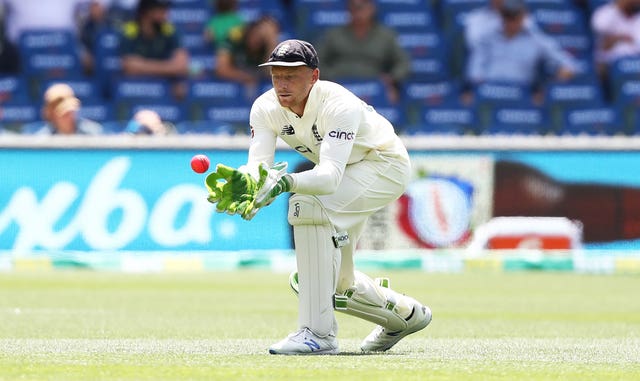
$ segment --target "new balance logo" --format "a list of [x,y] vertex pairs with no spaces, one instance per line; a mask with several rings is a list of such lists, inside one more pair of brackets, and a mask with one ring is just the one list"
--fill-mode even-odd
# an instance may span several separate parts
[[315,340],[311,339],[308,341],[304,341],[304,344],[308,346],[312,352],[316,350],[320,349],[320,346]]
[[295,131],[292,125],[286,125],[282,127],[280,135],[294,135],[295,133]]

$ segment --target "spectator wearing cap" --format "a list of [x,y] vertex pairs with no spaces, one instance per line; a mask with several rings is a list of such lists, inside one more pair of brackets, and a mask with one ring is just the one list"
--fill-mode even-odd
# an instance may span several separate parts
[[180,80],[185,79],[188,74],[189,62],[189,55],[187,51],[182,45],[180,36],[174,25],[168,21],[168,11],[171,4],[166,0],[140,0],[136,9],[136,20],[124,24],[120,44],[120,53],[122,60],[122,69],[124,74],[130,76],[150,76],[175,80],[174,95],[181,98],[184,94],[185,86]]
[[[501,26],[494,31],[485,33],[471,49],[467,64],[467,76],[468,86],[472,87],[483,82],[507,82],[531,87],[535,96],[534,100],[541,101],[542,87],[543,82],[550,76],[558,80],[570,80],[577,72],[577,64],[569,54],[561,49],[554,40],[547,36],[543,32],[525,27],[525,20],[527,16],[527,11],[524,0],[504,0],[500,13],[501,17]],[[465,100],[470,101],[470,93],[465,93]],[[540,71],[547,74],[540,77]]]
[[81,106],[81,102],[75,95],[74,91],[69,85],[62,83],[58,83],[50,86],[46,91],[44,95],[44,105],[41,112],[42,117],[45,122],[44,126],[36,130],[34,134],[51,135],[100,135],[103,131],[102,126],[97,122],[84,118],[78,116],[78,112]]
[[[495,31],[501,28],[502,23],[502,19],[500,11],[504,0],[489,0],[487,4],[473,10],[467,14],[464,20],[464,36],[467,47],[470,48],[478,42],[484,34]],[[537,30],[537,26],[532,18],[527,15],[524,20],[524,26],[526,29]]]
[[409,74],[411,69],[409,56],[399,44],[396,32],[377,21],[376,16],[377,9],[374,0],[349,0],[347,4],[350,18],[349,24],[332,28],[326,31],[318,46],[318,52],[323,70],[323,77],[329,80],[336,81],[343,79],[380,79],[386,86],[388,99],[392,102],[397,101],[399,96],[399,87]]

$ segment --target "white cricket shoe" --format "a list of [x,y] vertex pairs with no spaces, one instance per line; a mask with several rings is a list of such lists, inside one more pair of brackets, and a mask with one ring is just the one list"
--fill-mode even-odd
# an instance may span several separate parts
[[269,354],[294,355],[313,355],[336,354],[339,352],[337,339],[333,336],[329,336],[322,338],[316,335],[310,330],[308,328],[304,328],[291,334],[286,338],[272,345],[269,349]]
[[430,308],[421,304],[416,301],[412,312],[407,319],[408,325],[406,329],[399,331],[389,331],[385,328],[379,325],[365,338],[361,344],[361,350],[367,352],[380,352],[387,351],[403,338],[408,335],[423,329],[431,322],[432,316]]

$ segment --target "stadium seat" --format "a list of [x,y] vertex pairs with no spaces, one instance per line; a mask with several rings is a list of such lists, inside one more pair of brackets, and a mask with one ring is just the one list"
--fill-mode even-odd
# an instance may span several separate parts
[[169,21],[174,24],[177,30],[182,33],[202,33],[207,22],[211,16],[210,7],[207,6],[203,7],[199,6],[193,7],[181,6],[183,7],[171,7],[169,10]]
[[87,102],[83,101],[80,109],[78,112],[78,116],[85,118],[101,123],[101,124],[115,119],[115,116],[112,104],[108,102],[102,101],[97,101],[93,100]]
[[403,47],[412,58],[425,57],[446,57],[445,53],[445,46],[447,43],[443,38],[442,33],[435,31],[424,31],[420,29],[412,29],[398,33],[398,44]]
[[240,103],[233,105],[225,105],[211,104],[203,108],[203,113],[202,117],[197,119],[205,121],[210,121],[230,125],[235,133],[248,133],[249,117],[251,106],[248,102],[244,104]]
[[10,101],[0,104],[0,125],[7,131],[21,132],[24,124],[33,123],[40,120],[40,111],[31,101]]
[[461,105],[459,102],[449,102],[435,107],[429,107],[422,110],[421,119],[419,123],[408,126],[405,133],[409,135],[431,135],[435,134],[440,135],[458,135],[473,134],[477,133],[478,118],[474,108]]
[[564,111],[565,115],[563,128],[558,133],[562,135],[614,135],[623,132],[622,120],[619,113],[614,109],[610,107],[601,107],[597,108],[583,107],[578,107]]
[[186,103],[187,105],[187,120],[193,121],[204,118],[205,110],[203,110],[213,104],[231,106],[239,102],[244,103],[248,100],[244,86],[237,82],[218,80],[206,80],[191,80],[189,83]]
[[538,9],[552,9],[557,10],[576,9],[576,7],[573,0],[525,0],[527,6],[530,11]]
[[564,111],[569,108],[578,106],[595,108],[603,106],[604,102],[603,95],[599,84],[594,77],[589,80],[565,82],[554,82],[549,84],[545,89],[545,101],[548,111],[551,124],[556,132],[562,128],[561,124],[564,123]]
[[390,101],[387,96],[385,85],[380,80],[364,80],[346,79],[338,81],[341,84],[352,92],[366,103],[375,107],[380,106],[380,107],[389,105]]
[[236,134],[236,130],[231,124],[225,123],[221,123],[213,121],[184,121],[179,123],[175,126],[178,134],[183,134],[187,135],[196,134],[233,135]]
[[[116,115],[116,119],[121,120],[128,120],[132,118],[136,112],[145,109],[154,110],[164,122],[169,122],[175,124],[181,122],[186,119],[186,112],[182,103],[163,101],[148,101],[146,102],[139,102],[131,105],[127,111],[128,114]],[[123,112],[121,108],[120,112]]]
[[379,14],[378,17],[382,23],[398,32],[418,30],[425,31],[438,31],[440,27],[437,22],[437,18],[432,14],[430,10],[426,8],[422,10],[416,9],[408,9],[399,7],[396,9],[379,10]]
[[475,9],[486,5],[488,0],[443,0],[441,4],[442,10],[442,29],[447,35],[451,35],[463,28],[466,15],[471,11]]
[[214,75],[216,64],[216,56],[212,53],[199,53],[190,55],[189,64],[190,76],[191,78],[204,79],[209,78]]
[[540,28],[546,33],[550,35],[559,34],[589,34],[589,27],[585,15],[578,10],[570,8],[564,9],[559,9],[539,8],[531,11],[532,17]]
[[403,86],[401,97],[406,116],[407,122],[410,125],[422,123],[422,113],[423,109],[436,107],[457,102],[459,97],[459,87],[455,82],[449,81],[443,81],[441,82],[411,82]]
[[62,78],[76,74],[81,72],[79,57],[79,43],[73,30],[59,29],[30,29],[22,32],[19,37],[18,46],[23,64],[24,69],[29,81],[29,86],[35,85],[38,80],[45,78]]
[[172,8],[205,8],[210,6],[210,1],[208,0],[172,0],[171,3]]
[[121,60],[119,52],[119,39],[118,32],[112,29],[104,29],[99,32],[96,38],[95,50],[94,53],[96,65],[95,73],[95,77],[99,79],[102,95],[106,98],[111,96],[111,82],[121,73]]
[[332,0],[323,1],[311,0],[298,0],[294,2],[295,27],[296,33],[299,38],[316,44],[327,29],[332,27],[346,24],[349,20],[349,15],[344,1]]
[[130,118],[133,113],[133,109],[139,105],[144,103],[159,104],[170,102],[173,98],[171,91],[169,82],[167,81],[154,78],[142,78],[138,77],[132,78],[123,77],[114,79],[111,90],[113,98],[115,116],[117,120],[122,120]]
[[546,111],[542,108],[532,107],[526,104],[520,105],[497,106],[492,109],[488,120],[479,120],[483,128],[482,133],[490,135],[546,135],[549,131],[549,123]]
[[586,58],[593,59],[592,55],[593,41],[589,34],[554,34],[549,37],[554,39],[562,49],[566,51],[576,58]]
[[49,87],[54,84],[63,82],[71,87],[76,95],[83,103],[88,101],[99,100],[103,99],[99,83],[95,78],[74,75],[72,76],[61,79],[46,79],[39,83],[38,94],[36,98],[39,101],[43,99],[44,94]]
[[202,32],[196,33],[190,32],[192,33],[182,33],[182,45],[191,55],[196,54],[201,54],[205,53],[213,56],[214,52],[213,45],[205,39]]
[[16,75],[2,75],[0,78],[0,104],[7,102],[16,101],[25,101],[29,99],[29,95],[27,91],[26,79],[22,76]]

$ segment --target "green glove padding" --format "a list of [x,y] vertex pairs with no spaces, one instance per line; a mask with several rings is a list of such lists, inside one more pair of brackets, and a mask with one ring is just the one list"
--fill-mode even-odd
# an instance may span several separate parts
[[259,208],[269,205],[278,195],[291,190],[293,181],[290,175],[286,174],[287,166],[288,166],[286,162],[279,162],[270,168],[265,165],[260,165],[259,169],[260,177],[262,184],[258,189],[255,199],[255,206]]
[[216,203],[216,212],[224,212],[231,215],[236,214],[240,214],[243,219],[251,215],[254,205],[255,194],[264,182],[265,179],[261,173],[260,180],[256,181],[250,174],[239,171],[237,169],[221,164],[217,164],[215,172],[210,173],[205,180],[205,185],[209,192],[208,201],[212,203]]

